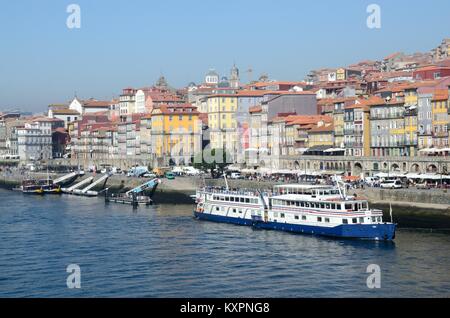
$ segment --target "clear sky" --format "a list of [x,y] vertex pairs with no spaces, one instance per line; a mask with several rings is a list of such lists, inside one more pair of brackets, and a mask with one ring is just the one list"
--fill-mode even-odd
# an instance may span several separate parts
[[[272,78],[280,80],[301,80],[313,68],[343,66],[366,59],[378,59],[397,51],[413,52],[430,50],[440,44],[443,38],[450,36],[450,0],[369,0],[308,0],[163,0],[158,1],[148,0],[18,0],[0,2],[0,109],[17,108],[23,110],[44,111],[49,103],[65,102],[73,97],[75,92],[82,98],[109,99],[120,94],[122,88],[129,86],[140,87],[153,84],[162,73],[172,86],[181,87],[192,81],[201,82],[209,68],[214,68],[222,75],[228,75],[230,68],[235,61],[245,82],[248,78],[245,70],[252,66],[255,78],[265,71]],[[382,29],[368,29],[366,8],[371,2],[381,6]],[[81,29],[68,29],[66,25],[68,5],[74,3],[81,6]]]

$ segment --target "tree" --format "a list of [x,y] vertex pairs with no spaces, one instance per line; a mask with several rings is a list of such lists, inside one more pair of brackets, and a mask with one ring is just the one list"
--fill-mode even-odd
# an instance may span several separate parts
[[226,167],[232,163],[230,159],[231,157],[229,153],[224,149],[205,149],[202,153],[197,154],[194,159],[194,167],[205,171],[210,170],[211,172],[211,176],[214,178],[220,177],[223,173]]

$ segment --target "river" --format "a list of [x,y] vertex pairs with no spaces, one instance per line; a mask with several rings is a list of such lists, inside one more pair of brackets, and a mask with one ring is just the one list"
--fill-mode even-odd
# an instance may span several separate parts
[[[0,297],[394,297],[450,297],[450,235],[409,229],[399,229],[394,243],[341,240],[313,237],[198,221],[192,218],[193,205],[176,205],[164,204],[133,209],[129,206],[110,204],[106,206],[102,199],[67,196],[53,196],[35,197],[0,189]],[[66,284],[67,275],[66,269],[69,264],[77,264],[81,270],[81,289],[69,289]],[[378,264],[381,270],[381,289],[368,289],[366,282],[369,275],[366,270],[370,264]]]

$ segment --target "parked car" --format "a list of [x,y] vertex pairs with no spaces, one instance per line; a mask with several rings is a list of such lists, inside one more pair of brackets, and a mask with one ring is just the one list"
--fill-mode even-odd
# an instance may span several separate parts
[[431,188],[429,184],[426,182],[422,183],[417,183],[416,186],[417,189],[427,189],[427,190]]
[[381,181],[380,186],[381,188],[390,189],[399,189],[403,187],[401,181],[397,180],[387,180],[382,182]]
[[243,178],[241,174],[238,172],[233,172],[232,174],[231,172],[230,178],[233,179],[241,179]]
[[157,177],[156,174],[149,172],[151,173],[147,173],[142,176],[142,177],[147,178],[155,178]]
[[171,172],[166,172],[164,176],[165,176],[165,178],[169,180],[173,180],[175,179],[175,175]]
[[374,177],[366,177],[365,176],[364,181],[367,185],[372,186],[378,181],[378,178]]

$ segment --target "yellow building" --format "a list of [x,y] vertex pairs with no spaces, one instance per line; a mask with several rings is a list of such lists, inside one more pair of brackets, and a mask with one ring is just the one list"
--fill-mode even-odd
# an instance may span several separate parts
[[330,148],[334,146],[335,141],[334,140],[334,126],[331,124],[324,124],[324,125],[311,128],[308,132],[308,139],[309,143],[308,144],[309,148],[313,148],[319,146],[329,146]]
[[411,157],[417,156],[418,144],[418,97],[419,99],[418,88],[423,85],[418,85],[413,87],[409,87],[405,89],[405,95],[404,102],[405,106],[404,129],[404,145],[408,152]]
[[196,107],[189,104],[180,104],[176,105],[161,105],[154,108],[151,114],[151,146],[156,166],[166,166],[170,164],[183,165],[189,164],[194,156],[202,150],[202,129],[201,120],[199,120],[199,113]]
[[449,109],[448,101],[449,97],[448,90],[442,89],[435,91],[431,102],[432,110],[432,130],[433,146],[436,148],[448,148],[449,142],[449,137],[448,126],[449,122],[448,107]]
[[236,158],[237,154],[239,137],[238,132],[238,124],[236,119],[236,115],[238,104],[238,97],[234,94],[219,94],[208,96],[207,99],[208,122],[210,133],[210,143],[211,149],[226,149],[233,158]]

